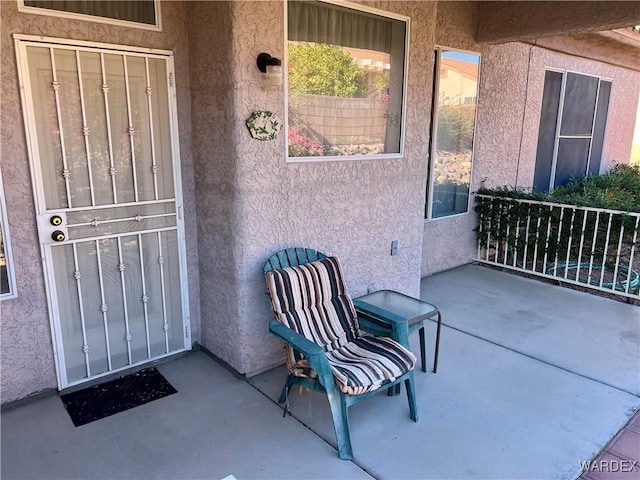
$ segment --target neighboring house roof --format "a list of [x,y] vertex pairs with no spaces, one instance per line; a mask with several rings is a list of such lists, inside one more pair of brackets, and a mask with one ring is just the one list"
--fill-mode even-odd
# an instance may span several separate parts
[[478,74],[478,70],[477,65],[471,64],[471,63],[449,58],[442,58],[442,65],[448,69],[452,70],[457,72],[463,76],[475,81],[477,80]]

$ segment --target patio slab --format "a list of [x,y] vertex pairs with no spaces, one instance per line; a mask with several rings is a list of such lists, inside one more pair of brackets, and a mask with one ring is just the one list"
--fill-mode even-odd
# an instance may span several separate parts
[[201,351],[157,367],[178,391],[178,393],[77,428],[73,425],[59,397],[46,398],[2,413],[2,461],[1,478],[6,479],[194,479],[198,478],[221,479],[231,474],[238,479],[329,478],[353,478],[366,479],[371,477],[354,463],[337,461],[336,451],[297,421],[283,421],[280,409],[243,380],[237,378]]
[[[383,393],[349,408],[355,461],[339,461],[326,397],[308,392],[291,394],[293,417],[282,418],[282,411],[275,403],[286,375],[283,366],[245,381],[237,378],[200,351],[157,367],[177,389],[178,393],[75,429],[58,397],[46,398],[2,413],[2,478],[70,479],[75,478],[204,478],[221,479],[232,473],[237,479],[301,478],[546,479],[573,479],[580,475],[581,462],[593,459],[639,407],[640,308],[481,267],[466,266],[423,279],[422,299],[435,303],[443,313],[443,327],[438,374],[415,372],[420,422],[410,421],[406,396],[388,397]],[[426,321],[429,362],[432,358],[435,323]],[[419,352],[416,334],[411,339],[413,352]]]
[[[354,462],[376,478],[429,479],[573,479],[580,475],[581,461],[591,460],[618,431],[640,405],[638,397],[461,332],[444,327],[438,374],[415,372],[419,422],[410,421],[406,396],[388,397],[383,393],[349,408]],[[293,416],[304,424],[334,446],[335,441],[328,404],[323,395],[307,392],[299,393],[293,389],[290,398]],[[275,401],[282,387],[285,371],[282,367],[249,380]],[[435,327],[429,324],[426,338],[433,338]],[[415,337],[412,341],[413,352],[420,352]]]
[[421,298],[437,305],[442,313],[443,323],[453,328],[586,377],[636,395],[640,395],[640,307],[553,285],[537,280],[523,277],[476,265],[466,265],[422,279]]

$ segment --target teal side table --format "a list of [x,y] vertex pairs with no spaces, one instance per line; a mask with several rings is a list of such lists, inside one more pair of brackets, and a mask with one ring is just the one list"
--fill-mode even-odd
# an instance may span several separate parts
[[[441,326],[441,314],[436,306],[392,290],[381,290],[353,299],[358,315],[359,322],[366,326],[366,330],[376,335],[384,335],[389,336],[409,349],[408,335],[417,330],[419,334],[422,372],[426,372],[426,349],[424,320],[437,316],[437,327],[434,354],[433,374],[437,372]],[[399,334],[393,330],[392,324],[384,319],[405,320],[408,325],[408,334],[405,338],[399,338]]]

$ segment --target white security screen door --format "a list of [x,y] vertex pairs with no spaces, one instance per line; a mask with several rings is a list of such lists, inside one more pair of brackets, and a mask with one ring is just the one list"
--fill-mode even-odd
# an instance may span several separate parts
[[16,36],[23,101],[37,206],[38,226],[45,272],[60,389],[191,348],[188,321],[184,236],[177,147],[172,57],[170,53],[115,49],[95,44],[66,44],[35,40],[31,37]]

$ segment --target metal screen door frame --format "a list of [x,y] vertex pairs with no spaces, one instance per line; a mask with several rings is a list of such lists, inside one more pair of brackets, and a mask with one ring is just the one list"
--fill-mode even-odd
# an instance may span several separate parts
[[[178,132],[176,93],[174,82],[174,69],[173,52],[163,50],[26,35],[13,34],[18,67],[18,74],[27,145],[38,226],[40,246],[50,323],[53,340],[52,344],[58,385],[59,390],[80,384],[191,349],[191,342],[186,253]],[[160,355],[155,355],[151,358],[131,363],[131,353],[129,353],[129,365],[112,369],[109,357],[109,371],[98,373],[79,380],[69,381],[67,373],[62,327],[52,252],[52,244],[42,241],[41,219],[57,211],[47,209],[34,104],[36,100],[33,95],[26,47],[42,47],[52,49],[70,49],[79,52],[101,52],[106,54],[123,55],[131,54],[139,57],[161,59],[166,62],[166,99],[168,111],[168,127],[170,131],[171,172],[173,180],[174,197],[173,201],[164,198],[161,202],[175,205],[175,227],[170,228],[175,231],[177,243],[177,268],[180,281],[180,308],[182,316],[182,347]],[[148,232],[157,231],[159,239],[161,230],[146,229],[139,232],[131,230],[130,235],[138,235],[138,241]],[[135,187],[136,202],[125,203],[118,208],[124,208],[138,204],[138,197],[137,187]],[[156,186],[156,203],[159,201]],[[142,271],[143,282],[146,274]],[[112,238],[105,235],[101,238]]]

